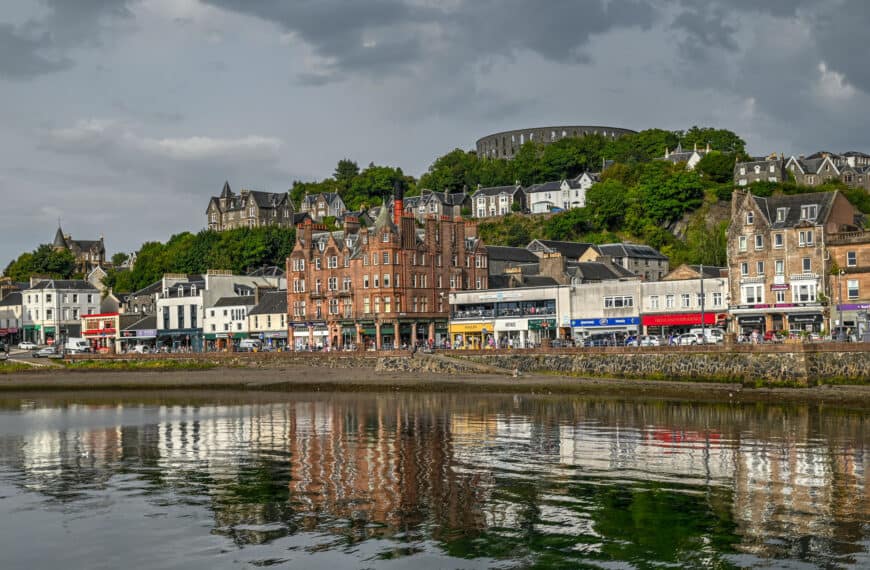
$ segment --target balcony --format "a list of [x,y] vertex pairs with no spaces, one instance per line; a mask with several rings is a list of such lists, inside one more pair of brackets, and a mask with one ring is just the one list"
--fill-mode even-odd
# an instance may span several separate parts
[[310,292],[309,297],[313,299],[323,298],[324,294],[322,290],[316,290]]
[[847,244],[870,243],[870,231],[854,231],[852,232],[843,232],[829,235],[827,239],[827,244],[830,245]]
[[818,280],[819,275],[815,273],[802,273],[798,274],[790,274],[790,281],[811,281]]

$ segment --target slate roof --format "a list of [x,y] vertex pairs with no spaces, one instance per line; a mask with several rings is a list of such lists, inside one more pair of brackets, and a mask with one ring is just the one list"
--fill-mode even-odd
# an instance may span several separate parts
[[524,276],[522,286],[526,287],[533,287],[554,286],[559,284],[554,278],[548,276],[533,275],[529,276]]
[[268,314],[287,314],[288,305],[287,304],[287,290],[273,291],[263,293],[258,304],[248,312],[249,315]]
[[482,195],[489,196],[496,196],[504,193],[512,195],[523,188],[515,185],[509,185],[507,186],[483,187],[479,188],[472,194],[472,198]]
[[264,266],[252,271],[247,274],[248,276],[257,277],[279,277],[284,275],[285,273],[284,269],[278,266]]
[[159,280],[141,289],[130,294],[132,296],[137,296],[152,295],[161,292],[162,288],[162,280]]
[[213,308],[224,307],[250,306],[254,305],[254,296],[233,296],[231,297],[223,297],[217,300],[212,306]]
[[568,272],[583,282],[615,280],[625,278],[638,277],[629,271],[619,266],[607,263],[597,262],[580,262],[569,265]]
[[[814,223],[826,220],[833,205],[836,192],[819,192],[794,195],[785,195],[766,197],[752,196],[765,216],[772,229],[794,227],[806,219],[801,221],[801,206],[816,205],[818,209],[816,218],[810,221]],[[787,208],[786,215],[783,221],[776,222],[776,214],[778,208]]]
[[[123,330],[157,330],[157,317],[155,313],[151,315],[144,316],[125,326],[122,321],[121,325]],[[121,315],[121,318],[124,319],[125,315]],[[135,317],[138,315],[133,315],[131,316]]]
[[548,240],[544,240],[538,239],[530,243],[527,247],[527,249],[536,242],[544,246],[549,253],[558,252],[568,259],[578,259],[591,248],[595,249],[596,245],[589,243]]
[[[703,278],[717,278],[722,277],[722,272],[727,270],[727,268],[713,266],[703,265]],[[690,269],[700,274],[701,272],[701,266],[697,265],[687,265]]]
[[524,263],[536,263],[540,260],[535,254],[524,248],[517,247],[495,246],[489,245],[487,249],[489,260],[517,262]]
[[0,306],[17,306],[22,304],[22,292],[12,292],[5,296],[4,298],[0,299]]
[[62,230],[60,226],[58,228],[52,246],[60,248],[66,248],[66,241]]
[[561,191],[561,181],[550,181],[530,186],[525,190],[526,194],[536,193],[541,192],[556,192]]
[[643,244],[621,243],[616,243],[612,244],[603,244],[596,246],[602,255],[614,258],[633,258],[667,260],[668,258],[655,249],[648,245]]
[[88,282],[83,280],[56,280],[50,279],[40,281],[32,286],[27,288],[27,290],[38,290],[51,289],[58,290],[62,289],[75,290],[86,290],[95,292],[99,291]]

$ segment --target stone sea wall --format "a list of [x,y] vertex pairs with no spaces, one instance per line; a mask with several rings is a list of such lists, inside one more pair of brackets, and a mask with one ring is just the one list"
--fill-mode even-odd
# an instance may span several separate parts
[[810,386],[819,384],[838,383],[861,384],[870,382],[870,346],[856,345],[798,345],[794,346],[738,347],[688,347],[684,349],[659,349],[645,350],[619,349],[449,352],[442,355],[396,355],[378,358],[377,370],[410,372],[421,371],[451,374],[464,373],[482,373],[513,374],[515,370],[520,373],[551,373],[574,376],[736,382],[750,384]]

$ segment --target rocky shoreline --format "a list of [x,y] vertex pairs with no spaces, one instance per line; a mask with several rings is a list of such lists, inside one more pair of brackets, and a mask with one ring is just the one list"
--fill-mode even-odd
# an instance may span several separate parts
[[737,383],[713,383],[664,380],[639,380],[577,377],[555,373],[549,374],[525,373],[517,377],[495,374],[376,371],[372,368],[328,368],[300,365],[272,368],[241,368],[219,367],[206,370],[121,371],[111,370],[68,370],[58,369],[0,376],[0,391],[6,394],[42,391],[102,391],[169,390],[272,392],[423,392],[555,394],[660,400],[738,403],[750,402],[797,403],[815,402],[849,407],[870,408],[870,386],[825,385],[802,388],[749,388]]

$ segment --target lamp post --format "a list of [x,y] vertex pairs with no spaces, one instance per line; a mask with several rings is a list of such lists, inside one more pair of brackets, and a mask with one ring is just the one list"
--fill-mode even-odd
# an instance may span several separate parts
[[837,307],[838,315],[837,324],[839,328],[839,331],[837,335],[837,340],[840,340],[841,335],[845,335],[843,326],[842,303],[842,296],[841,277],[845,274],[845,270],[841,268],[838,272],[837,277],[838,296],[837,303]]
[[705,328],[705,304],[704,283],[703,264],[699,265],[700,285],[700,292],[701,320],[702,342],[704,344],[706,344]]

